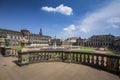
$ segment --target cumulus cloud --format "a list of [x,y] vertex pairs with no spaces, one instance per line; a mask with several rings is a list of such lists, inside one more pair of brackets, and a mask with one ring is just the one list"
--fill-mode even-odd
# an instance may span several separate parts
[[76,29],[76,26],[72,24],[73,25],[71,25],[68,27],[64,28],[64,30],[70,32]]
[[[60,36],[65,38],[67,37],[71,37],[76,35],[76,32],[75,32],[77,28],[76,27],[76,26],[72,24],[68,26],[69,27],[64,28],[62,32],[61,31]],[[61,35],[62,35],[63,36],[61,36]]]
[[67,15],[69,16],[73,14],[73,11],[71,7],[65,6],[62,4],[60,5],[59,6],[55,8],[46,6],[41,8],[43,10],[49,12],[57,12],[62,14]]
[[[104,28],[109,26],[110,27],[114,25],[115,27],[114,21],[118,21],[118,17],[120,17],[120,8],[119,10],[120,5],[120,1],[114,1],[116,2],[112,2],[106,6],[102,7],[104,8],[99,9],[96,11],[85,17],[87,18],[83,19],[82,24],[79,25],[81,31],[85,33],[90,31],[97,30],[99,28]],[[107,22],[108,20],[109,22],[110,23]],[[109,21],[110,20],[112,21]],[[114,24],[111,24],[112,23]]]
[[[89,13],[88,15],[88,12],[86,18],[85,16],[82,20],[78,21],[82,23],[79,23],[79,25],[73,27],[77,30],[71,31],[71,33],[77,32],[76,35],[82,33],[89,34],[91,32],[103,30],[107,28],[116,29],[116,28],[120,28],[120,8],[119,10],[120,6],[120,0],[116,0],[112,2],[109,2],[109,4],[104,6],[103,7],[98,9],[94,11]],[[69,27],[62,30],[66,33],[66,29],[67,29],[70,27],[68,26]]]
[[108,20],[108,24],[112,25],[111,26],[107,28],[119,28],[120,26],[120,17],[114,17]]

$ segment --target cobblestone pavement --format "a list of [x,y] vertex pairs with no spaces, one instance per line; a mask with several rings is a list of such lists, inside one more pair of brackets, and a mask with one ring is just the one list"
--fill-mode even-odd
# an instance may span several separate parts
[[117,76],[113,74],[100,70],[95,69],[90,67],[79,64],[70,63],[54,62],[47,62],[32,64],[25,66],[20,67],[15,64],[14,61],[15,60],[17,59],[14,57],[2,57],[0,54],[0,80],[120,80],[120,78]]

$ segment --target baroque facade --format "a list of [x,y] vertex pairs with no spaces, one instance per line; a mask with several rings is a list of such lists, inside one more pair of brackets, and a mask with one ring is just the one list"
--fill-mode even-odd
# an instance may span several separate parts
[[46,36],[42,34],[42,30],[41,28],[39,34],[34,34],[30,32],[30,31],[26,29],[22,29],[21,31],[16,31],[4,29],[0,29],[0,32],[1,36],[6,36],[8,34],[9,35],[11,39],[10,40],[10,45],[20,45],[20,44],[19,40],[23,38],[24,36],[28,41],[29,43],[34,44],[48,45],[49,45],[49,42],[51,38],[50,36]]
[[115,36],[114,36],[110,34],[106,35],[94,35],[85,41],[85,46],[99,47],[109,47],[113,45]]
[[114,43],[113,46],[114,50],[120,50],[120,36],[116,37],[115,37]]

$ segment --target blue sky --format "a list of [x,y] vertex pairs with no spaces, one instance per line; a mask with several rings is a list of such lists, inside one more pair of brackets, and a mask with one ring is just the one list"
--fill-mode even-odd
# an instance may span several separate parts
[[120,36],[120,0],[0,0],[0,28],[1,28],[20,31],[21,29],[26,28],[31,32],[37,34],[39,33],[40,28],[42,28],[43,32],[43,34],[51,36],[56,36],[62,38],[64,38],[76,36],[80,36],[84,38],[87,38],[93,35],[98,34],[108,34],[110,33],[116,36]]

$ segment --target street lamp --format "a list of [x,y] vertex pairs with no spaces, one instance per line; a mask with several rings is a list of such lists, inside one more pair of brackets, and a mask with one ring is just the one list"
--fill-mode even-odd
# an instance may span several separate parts
[[4,50],[5,48],[5,52],[3,52],[4,57],[5,56],[9,56],[10,54],[10,48],[11,50],[10,45],[10,37],[8,33],[5,38],[5,46]]
[[9,48],[10,44],[10,37],[8,33],[7,36],[5,38],[5,47],[8,48]]
[[80,38],[78,38],[78,46],[80,46]]

